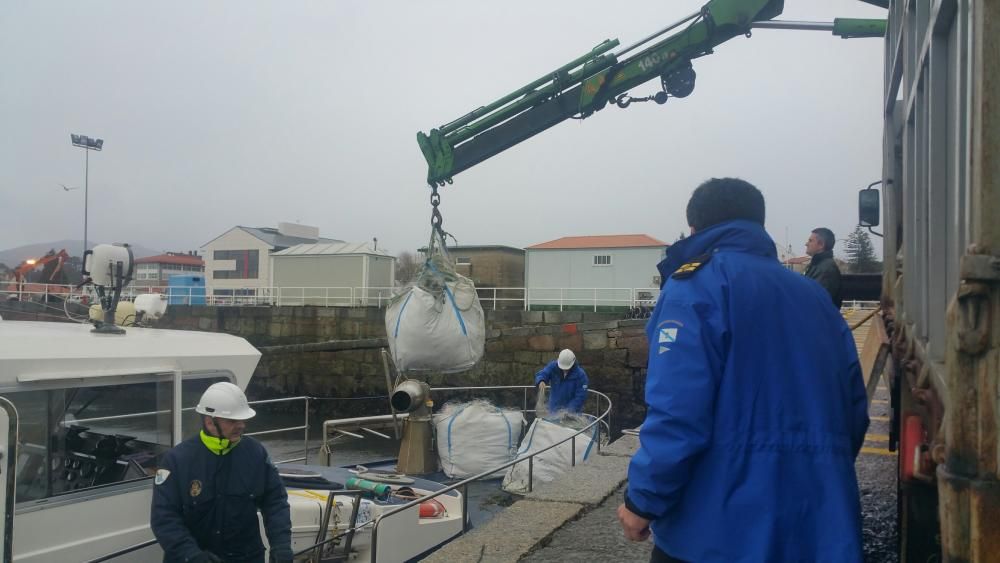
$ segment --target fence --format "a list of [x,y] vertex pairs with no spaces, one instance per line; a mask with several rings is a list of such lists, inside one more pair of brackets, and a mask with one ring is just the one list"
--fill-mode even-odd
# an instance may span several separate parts
[[[159,293],[166,296],[170,305],[251,306],[299,306],[386,307],[399,288],[385,287],[271,287],[249,288],[217,288],[198,286],[181,287],[145,286],[129,286],[123,292],[123,299],[132,301],[138,294]],[[484,309],[504,309],[578,311],[623,310],[655,305],[658,288],[553,288],[489,287],[476,289]],[[0,284],[0,300],[16,300],[50,302],[70,301],[85,305],[96,302],[96,296],[87,288],[50,284],[23,284],[19,287],[12,283],[5,287]]]
[[[123,299],[130,300],[143,293],[160,293],[166,295],[170,305],[253,306],[299,306],[386,307],[399,288],[383,287],[292,287],[230,288],[130,286],[123,293]],[[558,288],[489,287],[476,289],[484,309],[504,309],[582,311],[613,311],[639,309],[649,310],[655,305],[659,292],[659,288]],[[85,288],[51,284],[23,284],[20,288],[12,284],[5,288],[0,284],[0,299],[42,301],[69,301],[84,304],[95,302],[95,296]],[[843,307],[855,309],[876,307],[877,301],[845,301]]]

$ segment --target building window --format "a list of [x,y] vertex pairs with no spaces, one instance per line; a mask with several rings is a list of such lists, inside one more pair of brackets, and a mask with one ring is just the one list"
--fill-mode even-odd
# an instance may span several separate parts
[[611,255],[593,255],[593,266],[612,266],[612,259]]
[[235,261],[235,267],[231,270],[219,270],[217,269],[213,271],[213,279],[258,279],[259,250],[220,250],[214,252],[213,256],[215,260],[231,260]]
[[463,265],[467,265],[465,266],[471,265],[471,259],[467,257],[457,257],[456,260],[456,265],[462,266]]

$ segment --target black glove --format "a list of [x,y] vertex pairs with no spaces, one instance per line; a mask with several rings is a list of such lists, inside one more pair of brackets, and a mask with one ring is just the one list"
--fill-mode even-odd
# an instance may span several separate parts
[[204,551],[197,556],[189,560],[190,563],[223,563],[222,559],[213,553],[206,551]]

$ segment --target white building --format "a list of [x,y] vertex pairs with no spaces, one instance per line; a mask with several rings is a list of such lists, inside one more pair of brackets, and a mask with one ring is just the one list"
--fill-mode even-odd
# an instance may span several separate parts
[[309,226],[287,223],[279,223],[278,228],[257,228],[236,226],[201,247],[205,263],[205,279],[208,293],[215,296],[246,295],[259,295],[262,289],[267,291],[274,286],[271,277],[271,254],[299,244],[328,243],[337,243],[342,241],[320,237],[318,228]]
[[668,244],[644,234],[565,237],[526,248],[525,278],[530,305],[560,306],[564,309],[579,309],[606,306],[626,307],[632,305],[632,299],[655,299],[660,283],[656,265],[664,257]]
[[395,257],[366,243],[340,243],[301,244],[271,254],[271,278],[280,292],[277,296],[278,303],[284,305],[377,305],[391,299],[395,278]]

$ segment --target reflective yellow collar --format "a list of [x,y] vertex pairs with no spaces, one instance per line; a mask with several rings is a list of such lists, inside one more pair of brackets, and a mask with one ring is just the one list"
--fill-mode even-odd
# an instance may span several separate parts
[[213,453],[217,455],[226,455],[236,447],[240,442],[230,443],[229,439],[215,437],[208,434],[203,430],[200,433],[200,437],[203,444]]

